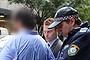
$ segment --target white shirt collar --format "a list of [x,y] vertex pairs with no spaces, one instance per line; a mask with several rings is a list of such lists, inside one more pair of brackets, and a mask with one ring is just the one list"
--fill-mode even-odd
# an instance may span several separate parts
[[50,48],[53,44],[58,38],[57,36],[56,38],[52,40],[49,42],[46,43],[50,45]]
[[64,37],[63,40],[64,41],[68,38],[66,37]]

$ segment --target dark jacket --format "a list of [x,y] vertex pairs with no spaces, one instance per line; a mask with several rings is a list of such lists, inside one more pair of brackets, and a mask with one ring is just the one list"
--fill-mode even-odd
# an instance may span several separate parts
[[58,53],[60,50],[63,42],[59,39],[57,37],[57,39],[50,48],[52,51],[55,57],[56,59],[58,54]]
[[86,27],[82,28],[80,28],[72,30],[69,34],[69,37],[65,40],[61,49],[61,51],[59,55],[58,56],[57,60],[90,60],[90,30]]

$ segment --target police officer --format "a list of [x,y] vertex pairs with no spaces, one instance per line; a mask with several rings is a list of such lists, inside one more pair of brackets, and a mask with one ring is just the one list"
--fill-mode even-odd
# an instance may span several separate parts
[[59,54],[58,55],[57,60],[90,60],[90,29],[89,31],[88,26],[87,22],[86,22],[82,24],[81,25],[81,21],[78,15],[77,9],[76,11],[74,8],[70,7],[64,7],[60,9],[56,12],[55,17],[55,21],[47,28],[50,28],[57,27],[58,31],[62,33],[62,34],[66,39],[64,42]]

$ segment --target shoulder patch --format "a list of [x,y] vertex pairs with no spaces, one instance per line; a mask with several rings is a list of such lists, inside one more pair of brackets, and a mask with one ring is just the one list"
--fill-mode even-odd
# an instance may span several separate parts
[[80,32],[86,32],[88,28],[82,28],[81,27]]
[[75,56],[78,52],[80,49],[78,46],[73,44],[73,46],[72,44],[68,50],[68,55],[71,56]]

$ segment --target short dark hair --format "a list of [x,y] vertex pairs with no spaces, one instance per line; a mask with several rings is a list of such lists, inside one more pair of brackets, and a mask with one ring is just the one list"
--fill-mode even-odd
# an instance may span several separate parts
[[34,29],[34,28],[36,25],[34,17],[34,14],[30,12],[31,11],[25,8],[23,8],[19,9],[16,13],[13,14],[12,19],[13,20],[18,21],[16,22],[21,21],[24,26],[29,29]]
[[79,25],[83,22],[82,21],[79,17],[76,19],[75,20],[75,24]]
[[[73,18],[75,19],[75,23],[76,25],[80,25],[82,21],[78,16],[77,18]],[[71,21],[69,20],[65,21],[68,23]]]

